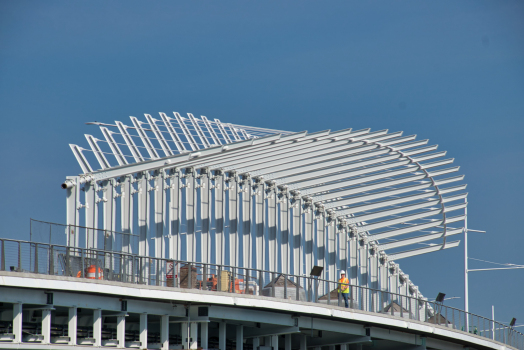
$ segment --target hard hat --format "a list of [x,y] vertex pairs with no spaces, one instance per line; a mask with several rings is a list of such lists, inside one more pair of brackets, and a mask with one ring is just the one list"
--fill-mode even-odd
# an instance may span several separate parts
[[341,277],[343,275],[345,275],[345,271],[341,271],[340,273]]

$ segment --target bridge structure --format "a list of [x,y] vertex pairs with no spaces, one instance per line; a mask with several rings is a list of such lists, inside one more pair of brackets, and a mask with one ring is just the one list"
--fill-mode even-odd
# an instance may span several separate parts
[[[76,348],[80,346],[131,348],[202,348],[262,350],[321,348],[346,350],[356,348],[401,349],[524,348],[524,336],[509,326],[426,299],[397,262],[416,255],[433,253],[460,245],[453,237],[464,232],[467,202],[463,176],[454,174],[460,169],[435,145],[398,132],[344,129],[339,131],[292,132],[229,124],[174,112],[171,117],[162,112],[157,119],[146,113],[144,122],[131,116],[131,125],[98,123],[103,139],[85,134],[89,148],[70,145],[83,173],[67,177],[60,187],[66,190],[66,224],[36,223],[39,230],[52,233],[53,239],[25,241],[1,239],[0,348]],[[338,279],[342,271],[348,276],[350,292],[349,308],[340,300]]]

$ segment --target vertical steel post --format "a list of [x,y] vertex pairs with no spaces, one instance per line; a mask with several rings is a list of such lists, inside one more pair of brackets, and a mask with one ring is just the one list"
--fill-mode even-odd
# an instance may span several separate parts
[[149,186],[148,181],[149,175],[146,171],[139,174],[137,179],[138,183],[138,215],[139,237],[139,255],[144,256],[149,256],[149,248],[148,237],[150,222],[150,207]]
[[[293,270],[290,272],[294,275],[301,276],[303,272],[302,269],[302,255],[303,251],[302,240],[302,200],[299,194],[294,193],[293,198],[292,218],[293,222],[292,232],[293,236]],[[296,277],[296,283],[299,283],[299,279],[300,278]]]
[[210,228],[211,212],[210,199],[211,193],[210,184],[209,173],[208,169],[204,168],[200,170],[200,205],[201,227],[201,262],[206,264],[211,262],[211,257],[210,248],[211,244],[210,237]]
[[[264,185],[261,178],[256,179],[257,184],[257,188],[255,192],[255,241],[256,263],[256,269],[263,270],[265,269],[265,251],[264,228]],[[262,285],[259,285],[259,288],[262,289]]]
[[283,189],[280,193],[280,243],[281,265],[281,272],[285,274],[290,274],[290,246],[289,242],[290,238],[290,217],[289,200],[287,190]]
[[176,167],[169,170],[170,187],[169,188],[170,192],[169,215],[169,238],[170,242],[169,247],[169,259],[181,259],[180,220],[180,207],[181,203],[180,196],[180,172]]
[[195,191],[196,193],[195,184],[196,186],[194,168],[187,168],[185,171],[186,205],[186,222],[187,226],[186,243],[186,260],[189,262],[196,262],[196,248],[195,231],[196,221],[195,212],[196,208],[195,197]]
[[467,207],[468,201],[467,203],[467,197],[464,199],[466,206],[464,209],[464,217],[465,215],[464,223],[465,227],[464,228],[464,301],[465,321],[465,325],[466,331],[469,331],[469,300],[468,283],[469,285],[468,278],[468,224]]
[[230,262],[229,265],[234,266],[238,266],[239,262],[239,245],[238,238],[239,234],[238,229],[238,216],[239,212],[238,201],[238,185],[237,176],[235,171],[229,171],[227,180],[228,184],[229,220],[229,231],[228,229],[229,237],[229,258]]
[[313,266],[313,245],[314,247],[313,241],[314,209],[311,203],[306,202],[305,206],[307,206],[304,211],[304,228],[305,236],[304,234],[305,239],[304,243],[305,247],[305,269],[304,273],[308,275],[311,271]]
[[276,271],[277,267],[278,252],[277,247],[277,227],[276,223],[277,205],[277,195],[275,186],[274,182],[268,182],[268,187],[266,191],[267,197],[267,216],[268,220],[267,225],[267,231],[266,235],[268,239],[268,248],[269,270],[272,271]]
[[77,308],[78,307],[74,306],[68,308],[68,329],[69,345],[77,345],[77,319],[78,321],[77,314]]
[[76,229],[79,224],[78,205],[80,198],[80,186],[79,177],[77,176],[71,177],[66,177],[66,181],[70,182],[74,185],[71,187],[66,189],[66,224],[68,225],[67,240],[67,245],[74,246],[78,246],[78,235]]
[[[115,198],[114,179],[109,179],[104,181],[103,191],[104,191],[103,205],[104,215],[104,225],[105,235],[104,250],[112,250],[115,238]],[[96,249],[97,247],[93,247]]]
[[129,175],[124,177],[120,187],[121,187],[120,205],[121,213],[120,217],[121,221],[121,229],[122,233],[125,233],[122,238],[122,251],[126,253],[138,253],[132,251],[131,238],[130,234],[134,233],[133,232],[133,197],[131,193],[132,187],[131,182],[131,178]]
[[224,215],[225,211],[224,204],[224,184],[225,186],[224,175],[221,170],[217,170],[213,176],[215,185],[214,184],[215,202],[215,263],[218,265],[224,265],[224,256],[223,252],[224,244]]
[[96,185],[96,181],[92,180],[84,184],[85,200],[85,215],[86,237],[85,248],[97,248],[97,238],[96,229],[98,226],[98,205],[96,199],[96,194],[97,190]]
[[[248,175],[244,175],[242,181],[242,235],[243,239],[242,241],[243,261],[242,266],[248,269],[252,268],[252,243],[251,239],[252,209],[252,192],[251,177]],[[246,278],[248,273],[246,272]]]
[[[154,176],[154,207],[155,215],[154,213],[155,236],[155,251],[154,256],[161,259],[165,258],[164,233],[165,219],[165,189],[164,170],[156,170]],[[157,274],[162,272],[161,271],[157,271]]]

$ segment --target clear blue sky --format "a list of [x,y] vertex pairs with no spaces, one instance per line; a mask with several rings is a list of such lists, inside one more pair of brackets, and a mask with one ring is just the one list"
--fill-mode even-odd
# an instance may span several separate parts
[[[470,257],[492,261],[524,264],[524,183],[524,3],[520,1],[237,1],[10,1],[0,0],[0,223],[0,236],[29,239],[29,217],[65,223],[65,194],[59,186],[65,176],[81,172],[67,144],[86,144],[83,134],[99,132],[83,122],[126,120],[131,115],[143,118],[143,113],[171,112],[192,113],[234,123],[296,131],[353,128],[401,130],[440,145],[459,164],[469,186],[469,227],[489,231],[485,234],[470,234]],[[524,325],[524,269],[504,272],[476,272],[470,276],[470,311],[488,316],[494,303],[498,320],[508,322],[514,316]],[[463,297],[463,247],[398,262],[428,298],[440,293]],[[449,305],[462,307],[463,299],[449,301]],[[478,262],[471,262],[472,267],[488,267]]]

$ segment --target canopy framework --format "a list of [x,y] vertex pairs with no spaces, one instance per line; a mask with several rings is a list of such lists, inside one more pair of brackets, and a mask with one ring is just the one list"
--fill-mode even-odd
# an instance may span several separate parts
[[[132,117],[133,126],[98,123],[116,166],[112,166],[94,136],[85,135],[101,169],[94,172],[79,146],[70,145],[84,173],[66,180],[68,203],[67,224],[78,225],[83,219],[85,226],[140,235],[139,254],[268,270],[299,275],[308,274],[313,266],[324,266],[323,278],[334,280],[339,270],[347,271],[352,284],[393,291],[410,278],[401,278],[394,260],[454,247],[460,243],[446,238],[463,232],[466,186],[454,184],[463,180],[463,176],[451,176],[460,169],[450,166],[454,159],[442,159],[447,153],[437,151],[437,146],[427,146],[428,140],[416,141],[416,135],[403,136],[402,132],[351,130],[290,133],[274,130],[224,124],[217,119],[213,123],[204,117],[197,119],[191,113],[185,119],[175,112],[173,118],[161,112],[158,120],[146,114],[147,123]],[[69,245],[96,245],[102,242],[79,242],[72,236]],[[112,135],[119,135],[125,141],[119,144]],[[109,131],[110,126],[119,132]]]

